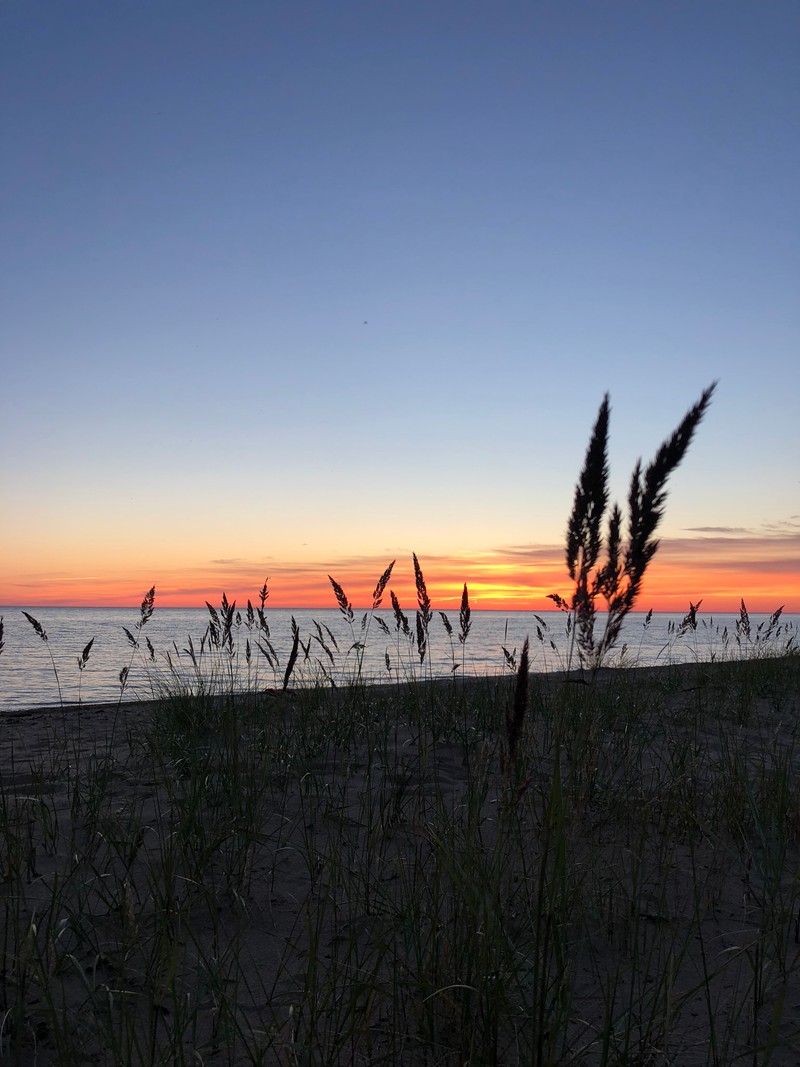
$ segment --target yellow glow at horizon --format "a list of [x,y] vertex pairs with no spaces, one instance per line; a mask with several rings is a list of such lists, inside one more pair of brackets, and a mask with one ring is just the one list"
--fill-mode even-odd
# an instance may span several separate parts
[[[138,606],[145,591],[155,584],[157,607],[202,607],[205,601],[217,602],[223,592],[243,606],[248,598],[255,602],[264,579],[269,578],[269,607],[322,609],[337,607],[327,575],[334,577],[358,611],[370,607],[375,583],[390,559],[372,557],[328,563],[235,563],[152,566],[152,561],[133,560],[125,569],[116,565],[76,567],[74,563],[56,572],[39,565],[29,570],[19,566],[0,577],[0,603],[24,606]],[[656,558],[645,581],[636,610],[682,612],[702,598],[702,612],[737,611],[742,598],[752,612],[770,612],[784,603],[786,612],[800,612],[800,578],[796,572],[754,572],[732,560],[722,566],[718,559],[710,569],[699,552],[693,559],[684,548],[674,560],[666,553]],[[518,559],[504,560],[500,554],[444,560],[420,558],[433,610],[458,610],[465,581],[472,609],[550,611],[555,606],[546,596],[553,591],[569,598],[571,588],[560,547],[554,545],[549,559],[539,549],[536,561],[525,567]],[[389,588],[393,588],[405,613],[415,610],[417,598],[411,556],[398,559],[382,607],[390,607]]]

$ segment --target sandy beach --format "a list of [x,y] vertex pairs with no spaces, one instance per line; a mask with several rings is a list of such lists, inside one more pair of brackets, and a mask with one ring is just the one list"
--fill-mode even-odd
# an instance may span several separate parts
[[506,721],[513,704],[514,677],[329,691],[296,691],[33,711],[5,714],[0,733],[0,816],[4,962],[1,989],[0,1063],[464,1064],[797,1064],[800,1060],[800,754],[797,744],[800,661],[793,659],[604,672],[590,684],[578,676],[531,676],[518,752],[510,757]]

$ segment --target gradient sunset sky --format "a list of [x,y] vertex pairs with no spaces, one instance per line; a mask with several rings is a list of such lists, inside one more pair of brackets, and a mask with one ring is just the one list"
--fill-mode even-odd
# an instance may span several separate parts
[[135,605],[154,583],[157,605],[198,605],[221,594],[252,599],[267,576],[274,606],[334,606],[327,574],[361,607],[390,559],[398,558],[392,587],[410,604],[416,550],[436,608],[456,605],[467,581],[473,606],[543,610],[547,592],[569,593],[562,538],[592,425],[604,393],[610,392],[612,494],[623,502],[634,462],[649,459],[711,380],[720,379],[711,409],[671,487],[661,543],[639,606],[677,612],[703,597],[704,609],[800,610],[800,138],[800,4],[795,0],[620,2],[197,0],[3,0],[0,12],[0,605]]

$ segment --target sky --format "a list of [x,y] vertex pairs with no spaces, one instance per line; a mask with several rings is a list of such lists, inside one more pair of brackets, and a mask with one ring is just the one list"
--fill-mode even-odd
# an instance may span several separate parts
[[406,603],[414,596],[413,551],[419,558],[435,608],[457,605],[466,581],[472,607],[543,610],[549,592],[570,593],[563,536],[594,419],[609,392],[611,492],[623,504],[636,459],[649,461],[707,385],[719,380],[712,406],[671,486],[658,550],[638,606],[677,612],[702,598],[708,610],[800,610],[800,182],[800,7],[795,0],[672,0],[668,3],[486,0],[317,0],[80,0],[2,0],[0,15],[0,605],[135,605],[153,584],[158,605],[202,605],[206,599],[255,597],[266,577],[276,607],[335,607],[328,574],[361,606],[390,560],[397,559],[391,586]]

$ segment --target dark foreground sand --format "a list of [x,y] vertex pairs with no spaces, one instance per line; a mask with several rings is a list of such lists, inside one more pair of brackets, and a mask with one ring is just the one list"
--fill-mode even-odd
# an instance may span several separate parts
[[[563,892],[564,963],[549,941],[535,943],[548,976],[533,1050],[513,1035],[523,1024],[505,1002],[494,1045],[485,1039],[488,974],[465,973],[468,954],[483,952],[468,893],[497,842],[499,810],[511,794],[502,723],[493,739],[481,717],[487,707],[505,713],[512,683],[507,677],[408,693],[386,686],[353,695],[266,694],[258,715],[285,723],[305,715],[304,749],[276,752],[281,730],[258,731],[244,718],[236,736],[253,750],[238,784],[220,771],[220,735],[205,738],[208,772],[197,797],[170,706],[154,702],[7,713],[0,720],[0,774],[5,832],[0,910],[5,957],[0,997],[0,1063],[509,1064],[521,1063],[762,1064],[800,1066],[800,661],[775,670],[703,665],[602,672],[587,707],[606,725],[597,732],[575,712],[582,765],[565,758],[567,864]],[[520,887],[497,929],[519,930],[518,957],[531,958],[531,916],[543,851],[535,794],[553,775],[551,711],[591,687],[577,676],[532,678],[526,738],[528,765],[512,782],[523,804],[530,803],[530,854],[506,857],[502,883]],[[479,809],[481,832],[468,838],[470,782],[482,774],[489,787]],[[515,986],[520,1003],[537,988],[526,962]],[[25,858],[13,841],[27,826],[36,842]],[[58,1028],[76,1037],[83,1059],[74,1059]],[[429,878],[442,894],[431,916]],[[438,859],[461,851],[466,869]],[[548,1026],[561,1032],[561,1046],[550,1049]],[[359,719],[354,731],[332,709]],[[164,742],[163,761],[153,753],[156,737]],[[610,1038],[604,1019],[619,1015]]]

